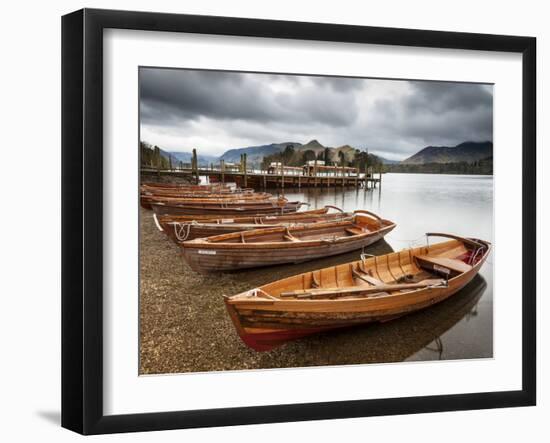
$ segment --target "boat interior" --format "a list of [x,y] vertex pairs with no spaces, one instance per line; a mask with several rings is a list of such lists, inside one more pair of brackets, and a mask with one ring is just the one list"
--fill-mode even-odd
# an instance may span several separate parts
[[319,240],[330,241],[335,241],[339,239],[371,233],[393,225],[393,223],[389,221],[356,214],[350,220],[346,220],[326,223],[320,223],[315,226],[310,226],[278,227],[262,230],[246,231],[209,237],[200,240],[209,243],[264,243],[299,242]]
[[363,297],[376,297],[399,294],[431,287],[446,287],[449,280],[469,271],[484,258],[490,249],[490,245],[486,242],[479,240],[463,239],[472,242],[466,243],[460,240],[453,240],[424,247],[406,250],[381,256],[367,256],[363,253],[360,261],[309,272],[266,285],[260,289],[256,296],[269,298],[302,299],[336,298],[341,299]]

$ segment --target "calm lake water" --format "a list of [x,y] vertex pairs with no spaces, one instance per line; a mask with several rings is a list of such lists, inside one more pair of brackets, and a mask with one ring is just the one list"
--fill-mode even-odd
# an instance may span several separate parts
[[[443,232],[479,238],[493,242],[493,176],[472,176],[417,174],[384,174],[381,185],[375,189],[286,189],[285,196],[291,200],[300,200],[310,203],[310,209],[331,205],[337,206],[345,210],[367,209],[397,223],[397,227],[382,241],[371,247],[367,252],[381,254],[426,244],[425,232]],[[339,332],[344,335],[334,343],[351,343],[349,352],[362,352],[362,347],[356,344],[368,338],[370,361],[391,361],[476,358],[493,357],[493,273],[492,256],[490,256],[475,279],[459,293],[442,303],[426,310],[385,324]],[[342,262],[358,259],[357,252],[343,256],[293,266],[294,273]],[[283,266],[281,273],[274,268],[249,271],[243,274],[254,280],[272,280],[288,273]],[[433,237],[432,242],[444,241]]]

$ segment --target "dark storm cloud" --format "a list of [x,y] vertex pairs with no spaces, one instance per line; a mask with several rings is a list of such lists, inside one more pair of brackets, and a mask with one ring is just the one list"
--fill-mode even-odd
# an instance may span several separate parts
[[429,82],[415,82],[413,85],[414,93],[409,99],[405,101],[405,107],[412,112],[427,112],[436,113],[445,112],[450,110],[457,111],[469,111],[476,110],[480,108],[487,110],[492,109],[492,95],[485,86],[465,83]]
[[[385,99],[377,100],[374,107],[376,117],[372,123],[383,133],[392,135],[403,140],[415,140],[420,147],[428,145],[443,145],[452,146],[465,141],[492,141],[493,127],[493,114],[492,109],[493,103],[492,88],[485,85],[462,83],[436,82],[409,82],[411,91],[399,100]],[[408,148],[403,144],[402,149],[394,148],[395,152],[407,153]],[[388,144],[382,140],[380,145]]]
[[[325,78],[284,76],[287,81],[295,86],[292,93],[284,91],[273,91],[269,86],[269,80],[281,80],[281,76],[217,72],[213,71],[194,71],[159,69],[142,69],[140,74],[141,116],[144,124],[164,126],[173,124],[178,121],[195,120],[202,117],[227,120],[243,120],[263,122],[282,121],[293,123],[322,122],[335,126],[340,126],[352,123],[358,114],[353,97],[343,95],[351,89],[343,83],[340,87],[326,88],[331,85]],[[297,81],[301,83],[303,87],[296,88]],[[324,94],[319,94],[319,89],[325,89]]]
[[140,71],[140,104],[142,137],[148,137],[147,141],[176,150],[187,150],[196,146],[205,154],[220,154],[229,148],[264,144],[291,140],[305,143],[314,137],[327,146],[350,145],[371,150],[395,158],[404,158],[429,145],[453,146],[464,141],[492,140],[493,124],[493,99],[491,86],[465,83],[385,80],[266,74],[233,73],[229,72],[145,68]]

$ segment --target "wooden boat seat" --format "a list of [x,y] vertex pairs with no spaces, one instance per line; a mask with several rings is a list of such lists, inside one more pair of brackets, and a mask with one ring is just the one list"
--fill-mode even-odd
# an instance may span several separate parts
[[353,276],[373,286],[380,286],[386,284],[383,282],[373,277],[369,274],[361,270],[360,269],[361,273],[356,271],[357,270],[353,270],[352,273]]
[[360,235],[364,233],[364,232],[362,229],[358,228],[351,227],[353,228],[346,228],[345,231],[350,234],[353,235]]
[[425,268],[427,267],[436,271],[444,272],[445,273],[444,269],[447,269],[456,273],[462,273],[467,272],[473,268],[469,265],[460,260],[451,258],[439,257],[435,257],[424,255],[422,256],[414,256],[417,262],[420,267]]

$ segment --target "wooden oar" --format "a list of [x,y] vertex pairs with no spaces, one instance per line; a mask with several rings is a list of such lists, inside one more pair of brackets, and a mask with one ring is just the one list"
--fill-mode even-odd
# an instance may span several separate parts
[[417,283],[397,284],[387,284],[375,286],[359,286],[321,289],[312,289],[283,292],[279,295],[282,297],[290,297],[303,298],[320,297],[341,296],[363,294],[385,292],[412,289],[419,289],[439,285],[445,282],[443,279],[432,279]]
[[356,270],[352,270],[352,275],[355,277],[368,283],[371,285],[376,286],[384,285],[385,284],[381,281],[372,277],[368,274],[366,273],[362,275],[358,272]]

